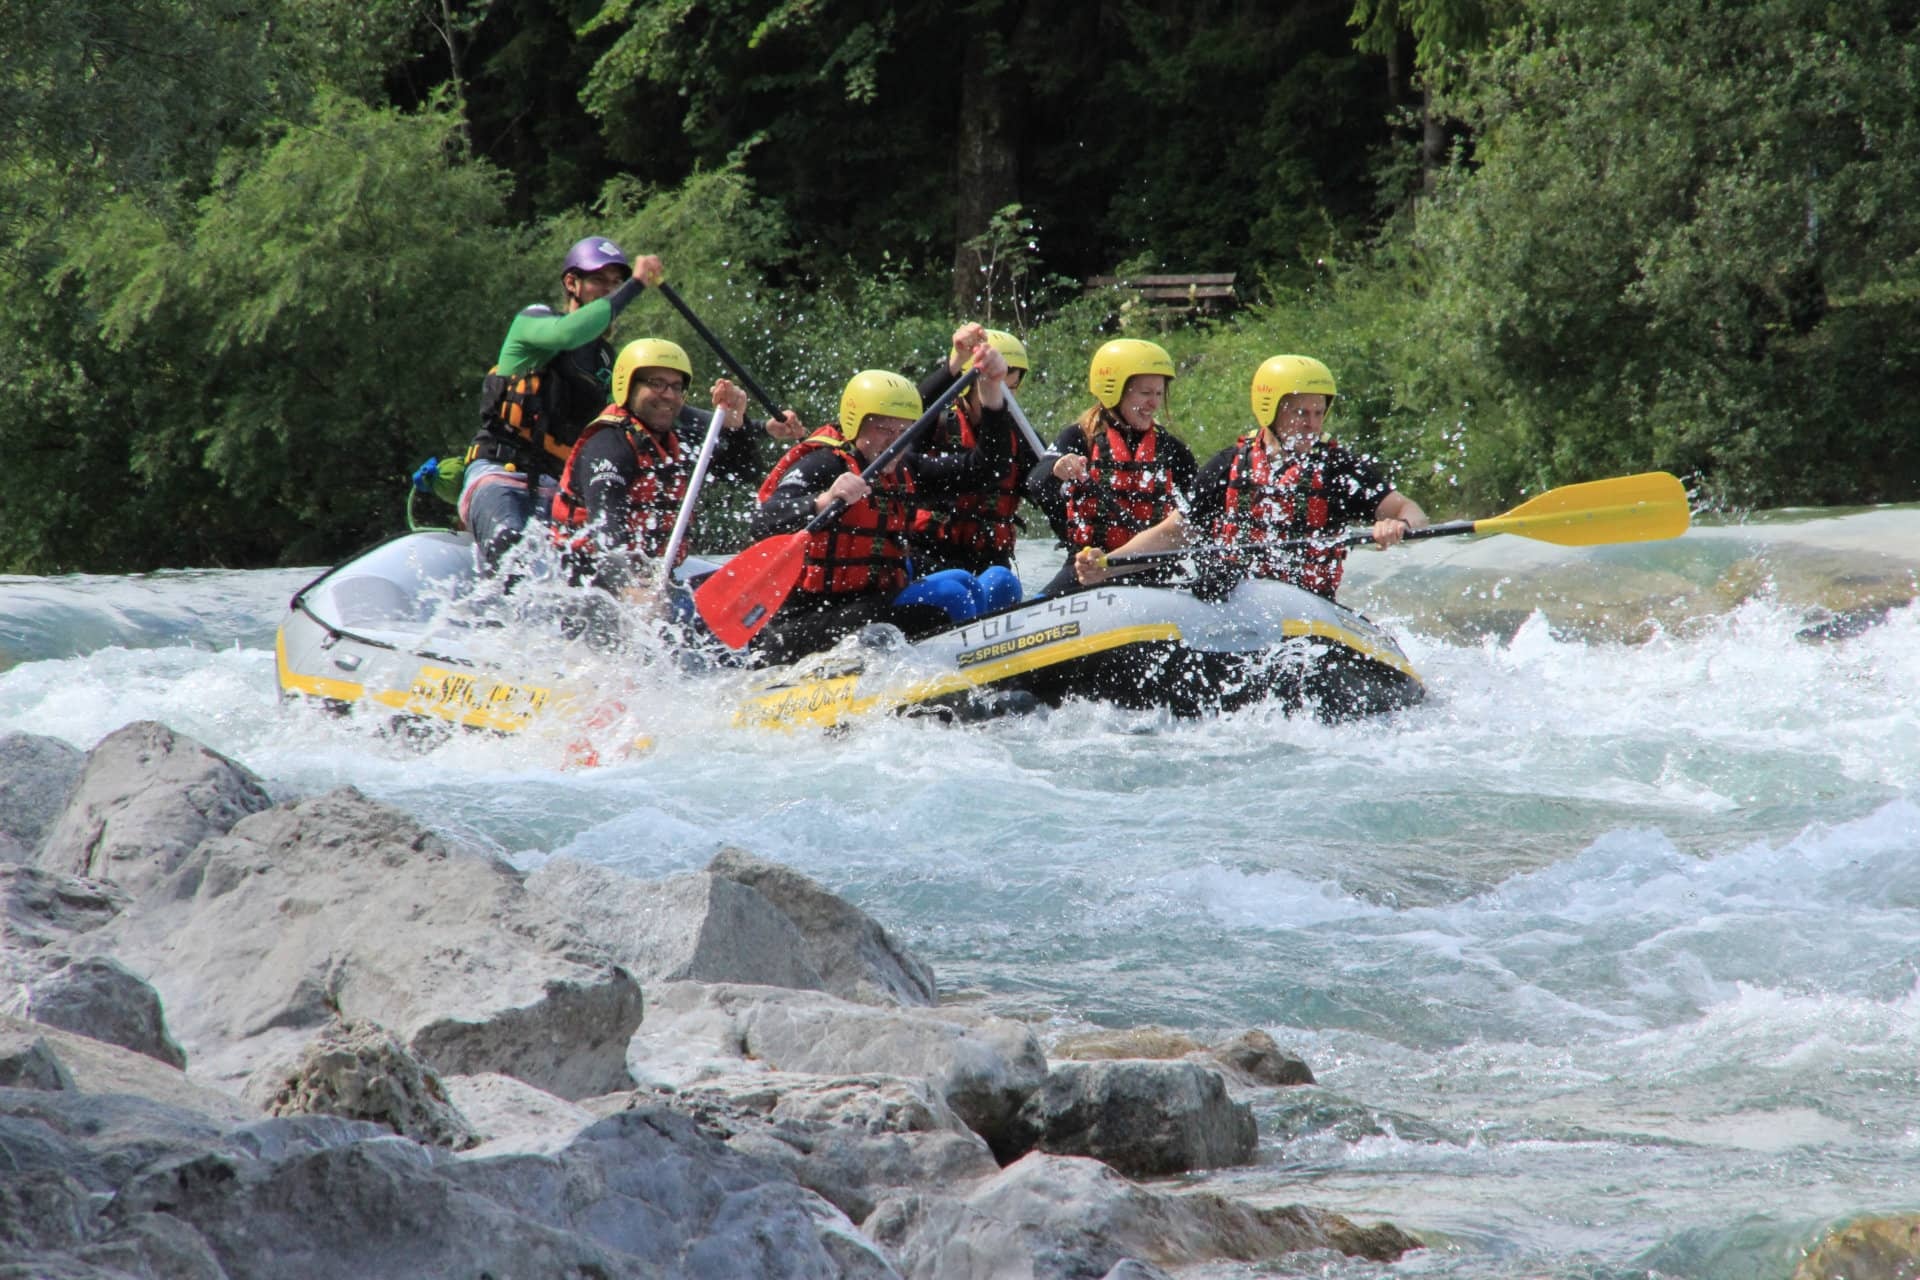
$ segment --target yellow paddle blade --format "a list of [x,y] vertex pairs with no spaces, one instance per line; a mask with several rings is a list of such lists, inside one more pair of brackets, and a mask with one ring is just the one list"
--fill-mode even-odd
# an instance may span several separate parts
[[1587,546],[1666,539],[1681,535],[1690,525],[1690,511],[1684,487],[1675,476],[1661,471],[1571,485],[1552,489],[1499,516],[1473,522],[1474,533],[1508,533],[1566,546]]

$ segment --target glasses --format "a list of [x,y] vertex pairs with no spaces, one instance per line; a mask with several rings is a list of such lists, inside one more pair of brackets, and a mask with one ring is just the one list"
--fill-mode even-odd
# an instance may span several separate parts
[[665,395],[684,396],[688,385],[684,380],[655,377],[636,379],[640,384],[649,388],[656,393]]

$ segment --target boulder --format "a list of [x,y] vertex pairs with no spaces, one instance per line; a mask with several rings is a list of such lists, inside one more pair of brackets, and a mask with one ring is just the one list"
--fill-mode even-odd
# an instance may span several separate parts
[[69,942],[74,936],[96,930],[113,919],[130,899],[125,891],[106,884],[23,866],[0,865],[0,948],[32,950]]
[[1061,1036],[1049,1045],[1049,1054],[1052,1059],[1090,1061],[1117,1059],[1146,1059],[1169,1060],[1205,1053],[1205,1046],[1190,1035],[1161,1026],[1149,1025],[1129,1028],[1109,1028]]
[[1830,1231],[1803,1257],[1793,1273],[1792,1280],[1913,1280],[1920,1275],[1920,1214],[1899,1214],[1857,1218]]
[[587,936],[644,983],[685,980],[741,983],[820,990],[823,981],[805,958],[803,940],[792,922],[757,892],[733,881],[703,872],[646,882],[609,869],[558,857],[529,875],[528,886],[580,920]]
[[243,767],[154,721],[132,723],[108,735],[87,755],[85,768],[65,809],[46,836],[35,863],[46,870],[111,882],[137,897],[172,871],[205,839],[224,834],[242,817],[265,810],[273,803],[259,779]]
[[1257,1146],[1257,1129],[1251,1107],[1229,1099],[1221,1073],[1193,1062],[1108,1060],[1095,1062],[1056,1064],[1038,1090],[1024,1103],[1016,1126],[1022,1148],[1095,1158],[1132,1177],[1154,1177],[1251,1162]]
[[27,1032],[0,1030],[0,1088],[63,1091],[74,1087],[74,1081],[44,1037]]
[[[483,1141],[462,1154],[470,1158],[510,1154],[551,1154],[565,1147],[579,1131],[601,1118],[601,1114],[579,1104],[545,1092],[512,1077],[490,1072],[476,1075],[450,1075],[442,1078],[450,1102],[460,1111]],[[613,1094],[606,1098],[624,1100],[628,1094]],[[607,1106],[607,1111],[622,1109],[618,1104]]]
[[17,732],[0,735],[0,863],[30,863],[37,855],[48,832],[66,806],[85,766],[85,755],[76,748],[56,738]]
[[662,1280],[721,1280],[749,1274],[779,1280],[897,1280],[897,1272],[845,1217],[765,1163],[739,1154],[685,1118],[658,1111],[636,1111],[597,1122],[552,1156],[522,1155],[466,1160],[398,1138],[370,1124],[317,1115],[268,1120],[224,1132],[204,1129],[196,1116],[137,1098],[0,1090],[0,1204],[1,1274],[26,1278],[160,1276],[190,1280],[269,1275],[278,1280],[411,1280],[423,1276],[658,1277]]
[[1112,1275],[1128,1260],[1165,1269],[1221,1261],[1266,1262],[1300,1250],[1329,1249],[1379,1262],[1393,1261],[1420,1242],[1390,1225],[1361,1228],[1339,1214],[1298,1207],[1259,1209],[1209,1193],[1168,1194],[1142,1188],[1096,1160],[1033,1153],[961,1195],[926,1192],[894,1197],[882,1203],[862,1225],[870,1237],[886,1248],[907,1280],[994,1280],[1008,1275],[1053,1280]]
[[753,888],[793,922],[802,937],[806,959],[819,974],[825,990],[859,1003],[932,1006],[938,1002],[937,984],[932,969],[905,950],[870,916],[797,871],[772,863],[735,848],[725,848],[709,863],[708,872]]
[[75,956],[71,949],[74,939],[97,930],[113,918],[128,900],[126,893],[109,885],[22,866],[0,866],[0,1011],[135,1050],[175,1067],[185,1066],[184,1053],[168,1032],[158,994],[138,976],[107,956]]
[[1280,1049],[1269,1033],[1254,1028],[1209,1046],[1184,1033],[1155,1025],[1135,1028],[1111,1029],[1062,1036],[1049,1046],[1052,1058],[1090,1061],[1112,1059],[1186,1059],[1223,1067],[1232,1081],[1251,1086],[1289,1086],[1315,1083],[1310,1067],[1298,1056]]
[[1298,1055],[1282,1050],[1268,1033],[1255,1029],[1243,1032],[1208,1049],[1207,1056],[1228,1071],[1231,1077],[1249,1085],[1288,1087],[1317,1083],[1311,1069]]
[[[870,1213],[883,1196],[905,1190],[929,1187],[954,1188],[994,1175],[999,1167],[986,1143],[955,1115],[929,1081],[880,1076],[841,1077],[771,1074],[709,1081],[674,1094],[663,1103],[725,1136],[734,1149],[771,1160],[856,1221]],[[644,1093],[631,1095],[634,1105],[647,1105],[658,1100]]]
[[884,1075],[928,1079],[958,1116],[999,1154],[1015,1143],[1013,1127],[1021,1106],[1047,1076],[1046,1059],[1034,1034],[1027,1025],[962,1009],[877,1008],[818,993],[745,986],[669,983],[656,987],[648,1021],[634,1039],[628,1061],[638,1079],[678,1087],[700,1080],[755,1071],[843,1075]]
[[111,957],[100,956],[64,957],[26,985],[25,1018],[128,1049],[179,1069],[186,1066],[185,1054],[169,1033],[158,993],[148,984]]
[[452,850],[404,814],[347,789],[250,815],[224,836],[207,840],[113,923],[80,941],[117,957],[159,989],[173,1030],[203,1078],[237,1084],[264,1062],[288,1058],[337,1018],[370,1020],[388,1028],[423,1062],[444,1075],[501,1071],[563,1097],[582,1097],[632,1087],[623,1059],[642,1010],[639,985],[603,952],[579,940],[579,925],[525,890],[520,873],[495,858]]
[[[260,1110],[226,1093],[197,1084],[179,1070],[138,1052],[0,1013],[0,1035],[10,1042],[37,1041],[46,1045],[71,1083],[71,1093],[98,1097],[113,1117],[159,1110],[173,1117],[167,1124],[189,1127],[197,1136],[208,1137],[223,1128],[247,1124],[260,1119]],[[122,1120],[95,1117],[86,1121],[90,1132],[106,1141],[112,1138]],[[125,1122],[129,1132],[145,1128],[158,1132],[167,1128],[148,1119]],[[152,1133],[141,1132],[126,1139],[129,1143],[151,1143]],[[107,1108],[107,1099],[118,1100]]]
[[452,1175],[461,1188],[524,1208],[541,1222],[587,1235],[633,1260],[616,1274],[654,1274],[698,1280],[737,1280],[737,1276],[897,1280],[898,1272],[849,1220],[817,1196],[793,1184],[773,1164],[738,1153],[690,1119],[661,1108],[643,1108],[614,1114],[585,1129],[556,1157],[521,1155],[460,1162]]
[[248,1082],[247,1094],[271,1115],[314,1114],[369,1121],[420,1143],[458,1150],[476,1146],[481,1139],[450,1099],[441,1080],[383,1028],[369,1022],[335,1022],[309,1043],[295,1061],[262,1069]]

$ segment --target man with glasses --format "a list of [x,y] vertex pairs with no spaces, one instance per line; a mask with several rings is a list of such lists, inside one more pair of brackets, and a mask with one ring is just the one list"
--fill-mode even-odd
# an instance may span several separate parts
[[[642,602],[670,567],[660,564],[687,490],[694,462],[714,412],[725,415],[709,473],[726,479],[753,479],[761,470],[754,432],[747,430],[745,392],[723,377],[710,387],[711,412],[686,403],[694,371],[683,347],[660,338],[643,338],[625,346],[614,363],[611,384],[612,403],[584,428],[564,467],[551,507],[554,541],[564,549],[572,578]],[[770,434],[784,425],[770,421]]]

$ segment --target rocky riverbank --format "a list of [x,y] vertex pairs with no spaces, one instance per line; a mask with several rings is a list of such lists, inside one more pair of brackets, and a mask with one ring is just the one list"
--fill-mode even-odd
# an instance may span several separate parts
[[530,874],[442,838],[353,790],[276,800],[271,783],[157,723],[115,731],[88,753],[30,735],[0,739],[0,1277],[930,1277],[1159,1277],[1197,1264],[1320,1249],[1385,1261],[1421,1246],[1404,1231],[1302,1206],[1260,1208],[1154,1179],[1253,1160],[1257,1138],[1250,1096],[1312,1082],[1309,1068],[1257,1031],[1209,1046],[1151,1029],[1044,1047],[1031,1026],[940,1001],[936,976],[873,920],[806,877],[733,849],[700,871],[653,883],[560,859]]

